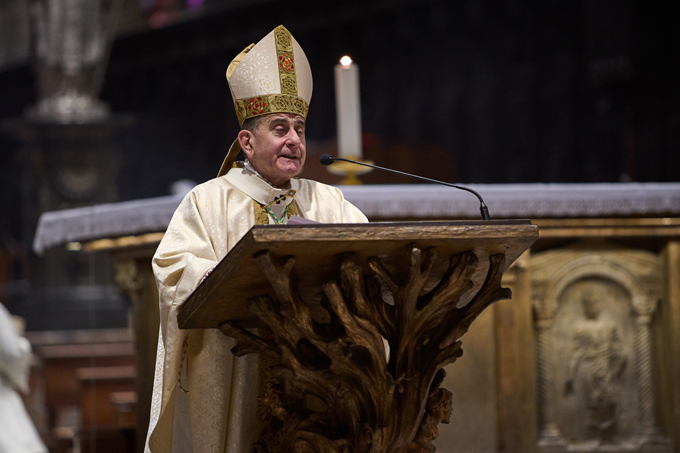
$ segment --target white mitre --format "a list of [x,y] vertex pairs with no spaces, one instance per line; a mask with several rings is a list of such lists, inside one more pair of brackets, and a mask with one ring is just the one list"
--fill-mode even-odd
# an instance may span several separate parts
[[[311,100],[313,84],[311,70],[304,51],[286,28],[282,24],[273,30],[255,45],[249,45],[229,64],[226,74],[240,126],[247,119],[271,113],[294,113],[306,118],[309,104]],[[237,139],[230,149],[217,177],[229,171],[240,149]]]

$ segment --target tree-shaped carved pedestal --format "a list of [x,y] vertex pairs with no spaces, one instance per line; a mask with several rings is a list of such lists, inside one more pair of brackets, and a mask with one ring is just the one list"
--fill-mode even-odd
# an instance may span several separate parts
[[[375,275],[364,275],[364,267],[355,254],[347,253],[341,257],[337,280],[324,283],[321,305],[329,314],[330,322],[322,323],[314,320],[309,306],[302,300],[294,273],[295,257],[291,256],[279,260],[268,251],[257,254],[255,260],[274,290],[275,298],[265,295],[249,299],[249,310],[271,329],[274,338],[270,339],[255,335],[235,322],[224,322],[219,327],[223,333],[236,339],[235,356],[258,353],[275,358],[280,363],[272,369],[276,381],[266,386],[259,398],[262,411],[272,420],[262,433],[253,451],[267,452],[267,441],[275,435],[282,436],[292,451],[326,453],[338,452],[367,453],[433,452],[432,440],[438,435],[438,422],[448,423],[452,407],[451,393],[439,387],[445,375],[443,368],[462,355],[460,337],[466,333],[474,319],[494,301],[511,298],[511,291],[500,286],[506,255],[500,254],[489,256],[487,277],[471,299],[469,292],[475,290],[471,278],[480,265],[480,259],[471,251],[449,257],[447,270],[440,276],[432,275],[438,252],[432,247],[422,250],[416,245],[411,245],[406,263],[409,269],[406,278],[394,276],[380,258],[370,257],[367,264]],[[326,408],[312,410],[305,402],[312,395],[323,402]],[[393,304],[385,303],[385,290],[392,294]],[[471,301],[461,307],[457,307],[463,296]],[[439,283],[430,285],[434,276]],[[385,345],[389,344],[389,361]]]

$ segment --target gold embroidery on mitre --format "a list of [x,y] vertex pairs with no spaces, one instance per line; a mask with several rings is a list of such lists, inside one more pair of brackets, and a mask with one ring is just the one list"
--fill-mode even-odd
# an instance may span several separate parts
[[300,97],[284,94],[271,94],[267,95],[257,96],[236,100],[235,106],[240,124],[246,119],[270,113],[291,113],[299,115],[306,119],[308,109],[308,105],[306,101]]
[[238,120],[240,125],[242,124],[247,117],[245,108],[242,102],[236,101],[235,104],[235,108]]
[[281,88],[281,93],[296,96],[298,95],[295,62],[293,51],[292,36],[288,30],[284,26],[280,26],[275,29],[275,40],[277,52],[277,57]]

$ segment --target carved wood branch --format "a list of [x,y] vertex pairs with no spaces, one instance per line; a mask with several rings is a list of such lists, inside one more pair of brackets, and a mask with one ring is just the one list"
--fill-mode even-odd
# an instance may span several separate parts
[[263,353],[278,359],[281,355],[281,351],[275,342],[260,337],[252,333],[239,325],[235,322],[226,322],[219,325],[219,329],[226,335],[236,339],[238,344],[230,351],[238,358],[251,353]]
[[363,276],[362,268],[355,254],[344,254],[340,268],[342,292],[348,297],[347,300],[350,304],[350,308],[359,316],[369,321],[378,328],[379,332],[384,338],[389,339],[393,337],[395,327],[393,321],[394,315],[394,311],[393,307],[383,302],[379,293],[379,288],[366,288],[367,284]]
[[[390,290],[395,302],[394,307],[385,303],[375,277],[363,275],[363,268],[355,254],[342,254],[337,280],[324,283],[322,305],[330,314],[330,323],[321,324],[314,321],[294,282],[294,256],[278,260],[268,251],[257,254],[254,258],[276,294],[276,300],[266,295],[249,299],[249,310],[272,329],[274,340],[266,340],[231,322],[220,325],[222,332],[237,339],[233,354],[240,355],[257,352],[280,358],[280,364],[271,370],[278,381],[266,385],[260,402],[269,406],[260,411],[275,419],[264,430],[253,451],[268,452],[267,442],[275,435],[283,436],[291,451],[324,453],[433,452],[432,440],[438,435],[437,425],[442,422],[448,423],[452,406],[451,393],[439,387],[445,375],[442,368],[462,355],[460,338],[479,314],[494,301],[510,297],[510,291],[499,286],[505,262],[504,255],[491,255],[486,280],[468,304],[458,309],[461,298],[473,288],[472,277],[479,265],[479,258],[471,251],[447,258],[448,266],[441,276],[433,276],[438,254],[434,247],[423,250],[414,244],[408,247],[406,275],[394,275],[379,258],[368,258],[368,265]],[[310,395],[326,407],[313,409],[306,401]],[[433,277],[440,279],[432,290],[424,290]],[[384,339],[390,344],[391,356],[387,362]]]

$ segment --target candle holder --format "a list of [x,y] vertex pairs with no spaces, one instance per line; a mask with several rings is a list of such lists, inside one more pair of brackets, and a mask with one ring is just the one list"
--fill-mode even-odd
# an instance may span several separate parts
[[[339,185],[361,185],[362,183],[358,176],[361,175],[366,174],[374,170],[371,168],[358,165],[350,162],[338,161],[327,167],[328,172],[346,177],[340,181]],[[360,159],[356,156],[342,156],[345,158],[372,165],[373,161]]]

